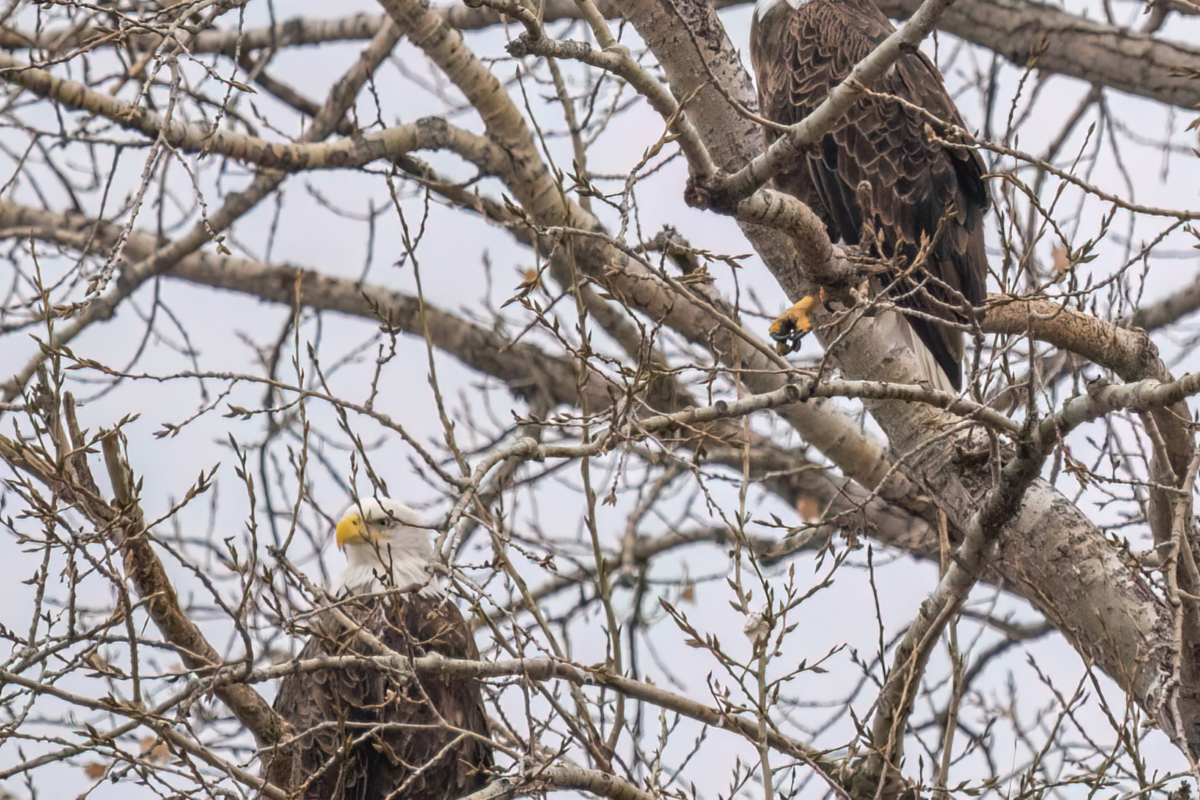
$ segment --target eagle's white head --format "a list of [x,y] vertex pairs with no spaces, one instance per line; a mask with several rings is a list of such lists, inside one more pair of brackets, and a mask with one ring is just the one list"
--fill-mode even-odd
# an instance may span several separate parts
[[810,0],[756,0],[753,19],[756,24],[760,21],[764,19],[768,12],[770,11],[781,2],[784,2],[794,10],[799,8]]
[[434,559],[429,529],[411,507],[388,499],[363,498],[346,509],[336,526],[336,544],[347,556],[347,565],[333,580],[330,590],[335,596],[344,593],[369,593],[393,588],[404,589],[423,587],[423,594],[440,593],[441,589],[436,579],[427,569]]

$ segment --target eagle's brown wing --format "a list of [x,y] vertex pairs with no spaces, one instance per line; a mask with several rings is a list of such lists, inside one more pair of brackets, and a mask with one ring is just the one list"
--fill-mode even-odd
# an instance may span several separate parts
[[[403,787],[406,800],[449,800],[482,788],[492,765],[487,723],[478,680],[423,675],[417,683],[405,683],[394,673],[365,666],[347,666],[290,675],[282,680],[274,708],[292,726],[296,739],[264,757],[264,778],[309,800],[381,800]],[[478,651],[466,624],[452,600],[410,592],[341,605],[346,614],[397,653],[415,657],[434,651],[451,658],[478,659]],[[299,655],[300,660],[330,655],[373,654],[338,625],[324,618]]]
[[[954,306],[983,303],[987,272],[982,220],[989,204],[980,158],[972,151],[950,150],[928,139],[925,118],[916,110],[888,98],[866,97],[852,106],[813,150],[776,178],[777,185],[810,204],[827,225],[832,239],[862,245],[880,258],[902,259],[913,280],[900,279],[891,293],[900,305],[937,316],[949,316],[938,301]],[[766,13],[779,15],[769,24],[757,24],[751,49],[759,84],[760,109],[765,117],[790,125],[806,117],[854,67],[895,29],[870,0],[811,0],[795,10],[783,1]],[[935,67],[920,53],[905,54],[879,81],[875,91],[903,99],[945,121],[963,125]],[[911,316],[909,322],[957,389],[961,383],[962,338],[956,330]],[[861,208],[859,185],[868,184],[870,209]],[[924,260],[917,259],[923,242],[934,243]],[[913,291],[926,275],[923,292]]]
[[[397,738],[394,757],[382,772],[385,784],[391,785],[399,778],[408,776],[412,765],[436,763],[415,781],[407,797],[428,799],[458,797],[483,788],[493,763],[487,723],[479,680],[424,674],[418,685],[404,688],[385,709],[385,718],[430,726]],[[382,638],[393,650],[404,653],[406,646],[413,658],[434,651],[449,658],[479,660],[479,654],[471,631],[453,601],[447,598],[428,598],[410,592],[407,601],[389,619],[389,629]],[[441,751],[457,739],[448,755]],[[393,770],[394,778],[386,778],[387,768]]]

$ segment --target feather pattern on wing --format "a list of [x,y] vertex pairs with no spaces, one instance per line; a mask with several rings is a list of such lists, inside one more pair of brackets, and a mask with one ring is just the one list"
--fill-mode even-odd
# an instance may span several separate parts
[[[473,734],[489,735],[478,681],[423,674],[417,682],[406,683],[391,672],[362,665],[292,674],[283,680],[275,704],[276,711],[291,723],[298,737],[283,757],[269,760],[265,777],[309,800],[379,800],[391,796],[415,800],[443,800],[459,797],[483,787],[492,764],[491,748]],[[449,658],[479,660],[478,650],[463,618],[451,599],[410,591],[379,598],[353,599],[339,606],[348,616],[398,654],[415,658],[435,651]],[[323,616],[299,656],[301,660],[334,655],[373,654],[333,620]]]
[[[927,138],[926,120],[918,111],[886,97],[867,96],[853,105],[819,144],[776,177],[777,186],[806,202],[823,219],[833,240],[863,247],[876,256],[893,260],[911,273],[903,278],[898,271],[890,294],[900,306],[943,318],[961,318],[943,307],[982,304],[985,294],[987,269],[982,220],[989,204],[981,160],[974,151],[951,150]],[[895,29],[871,0],[810,0],[793,5],[789,0],[780,0],[756,10],[751,37],[751,56],[756,70],[761,114],[775,122],[792,125],[811,113],[854,67]],[[920,51],[903,55],[873,88],[924,109],[940,120],[964,126],[935,66]],[[907,319],[954,386],[961,388],[962,334],[929,320],[911,316]],[[923,243],[932,243],[923,261],[918,259]]]

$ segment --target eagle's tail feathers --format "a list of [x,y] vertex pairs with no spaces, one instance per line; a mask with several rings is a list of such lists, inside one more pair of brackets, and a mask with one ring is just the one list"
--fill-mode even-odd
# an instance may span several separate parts
[[[882,311],[876,315],[875,324],[886,341],[892,342],[913,352],[920,366],[920,377],[934,389],[957,394],[961,387],[961,333],[955,330],[948,330],[927,319],[907,317],[898,311]],[[953,348],[954,342],[947,342],[947,336],[958,337],[958,348]],[[955,356],[954,349],[960,351]]]

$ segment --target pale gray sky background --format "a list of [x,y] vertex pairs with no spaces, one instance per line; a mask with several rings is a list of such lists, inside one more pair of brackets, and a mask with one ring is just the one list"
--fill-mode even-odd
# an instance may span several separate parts
[[[244,551],[249,507],[227,437],[249,445],[262,436],[264,421],[227,419],[226,405],[256,407],[262,401],[262,387],[242,384],[215,409],[171,439],[150,436],[165,423],[181,423],[222,390],[224,382],[206,381],[207,400],[194,380],[125,382],[93,399],[100,386],[71,386],[87,403],[81,423],[95,429],[134,412],[141,417],[127,427],[131,463],[144,481],[142,496],[148,516],[163,515],[201,473],[220,463],[214,490],[178,515],[186,537],[231,538]],[[402,249],[381,170],[373,174],[330,171],[289,178],[281,208],[267,202],[236,224],[230,241],[236,253],[354,278],[415,291],[411,265],[396,268]],[[1181,131],[1194,117],[1109,91],[1110,112],[1130,130],[1120,141],[1120,156],[1133,182],[1131,193],[1107,145],[1082,174],[1100,187],[1150,205],[1196,209],[1200,187],[1200,160],[1182,149],[1196,146],[1196,136]],[[428,301],[449,310],[478,315],[484,296],[497,308],[533,261],[504,231],[435,204],[417,254]],[[870,661],[880,638],[863,550],[853,555],[835,583],[802,606],[794,658],[814,660],[836,648],[824,674],[807,674],[785,693],[806,703],[838,702],[862,677],[851,655]],[[227,293],[164,280],[156,289],[187,335],[199,370],[257,372],[255,347],[267,347],[278,337],[290,310]],[[730,255],[752,252],[731,220],[686,208],[680,199],[687,169],[678,158],[638,186],[638,214],[646,237],[670,223],[696,247]],[[1040,669],[1062,690],[1094,693],[1081,658],[1056,634],[991,667],[980,690],[999,701],[1015,686],[1027,715],[1052,707],[1052,695],[1037,676]],[[743,656],[750,650],[723,579],[731,567],[722,548],[688,548],[656,577],[698,579],[694,604],[678,604],[697,626]],[[424,342],[401,336],[377,406],[424,443],[443,439],[428,383]],[[510,522],[517,529],[534,515],[548,536],[563,540],[562,568],[571,555],[586,556],[576,469],[567,469],[558,487],[543,486],[534,497],[519,495]],[[876,552],[874,581],[887,640],[902,630],[937,579],[935,566]],[[667,620],[651,627],[654,651],[671,673],[648,657],[640,666],[646,675],[700,701],[709,700],[709,677],[727,683],[713,659],[684,645],[677,629]],[[355,420],[356,431],[381,447],[372,456],[395,497],[422,508],[432,520],[448,510],[452,499],[416,476],[408,448],[369,422]],[[478,426],[492,434],[511,424],[510,410],[525,411],[501,385],[489,385],[487,405],[477,400],[480,377],[439,353],[436,368],[452,412],[462,420],[468,406]],[[662,133],[662,121],[641,104],[617,117],[589,155],[594,172],[627,174]],[[273,63],[270,71],[320,100],[363,48],[357,43],[294,50]],[[380,69],[376,82],[381,111],[364,91],[358,118],[392,124],[446,112],[442,98],[415,89],[393,63]],[[42,561],[7,534],[0,536],[0,624],[19,631],[27,627],[33,597],[23,581]],[[1128,273],[1147,302],[1167,295],[1196,276],[1197,262],[1190,237],[1175,234],[1152,261]],[[1068,78],[1054,78],[1043,89],[1014,147],[1038,154],[1089,87]],[[121,366],[138,350],[146,325],[127,309],[112,322],[95,326],[72,346],[82,356]],[[326,368],[376,335],[376,326],[328,313],[301,326],[301,347],[314,344]],[[711,786],[693,778],[701,798],[718,798],[736,760],[754,760],[753,749],[739,739],[711,730],[690,773],[710,776]],[[773,315],[786,301],[757,256],[750,255],[736,275],[720,264],[711,268],[724,295],[752,292]],[[1120,214],[1095,263],[1079,267],[1080,278],[1100,280],[1129,258],[1123,240],[1137,247],[1166,223],[1141,219],[1132,230]],[[190,369],[178,331],[161,321],[134,371],[162,376]],[[618,505],[599,507],[599,527],[616,544],[636,497],[637,475],[616,476],[615,458],[596,465],[619,490]],[[980,94],[964,84],[964,70],[987,65],[992,55],[975,50],[957,61],[947,79],[969,124],[983,128]],[[184,158],[196,171],[210,208],[247,179],[216,159]],[[1100,204],[1067,191],[1058,220],[1076,245],[1097,231]],[[368,346],[358,359],[333,373],[331,389],[353,400],[365,400],[376,347]],[[87,793],[92,782],[75,763],[38,776],[38,797],[71,797]],[[372,2],[276,4],[277,18],[379,13]],[[1029,622],[1038,619],[1025,602],[980,586],[973,597],[979,609]],[[1199,368],[1183,326],[1174,337],[1155,337],[1176,375]],[[331,515],[346,505],[346,491],[322,467],[313,466],[312,496]],[[1143,748],[1151,770],[1181,770],[1187,765],[1161,733],[1151,731]],[[0,373],[13,374],[37,351],[26,333],[0,342]],[[124,198],[139,182],[146,150],[123,152],[111,196]],[[993,135],[999,135],[1022,73],[1007,64],[999,70],[1001,104],[993,111]],[[468,42],[482,57],[503,58],[507,30],[468,34]],[[561,117],[544,86],[526,86],[547,130],[562,131]],[[351,471],[343,437],[336,443],[309,442],[344,481]],[[721,13],[734,41],[745,50],[751,7],[747,4]],[[115,600],[103,579],[84,581],[79,603],[107,609]],[[773,569],[779,582],[793,565],[800,586],[815,584],[823,573],[809,557]],[[574,639],[577,662],[603,661],[604,641],[599,633]],[[756,493],[755,518],[796,521],[795,512]],[[90,790],[94,799],[148,796],[128,780]],[[713,496],[725,510],[737,509],[737,480],[708,482]],[[410,44],[401,44],[395,54],[406,70],[436,81]],[[261,93],[238,100],[243,113],[257,105],[274,121],[283,119],[274,100]],[[562,170],[571,167],[570,144],[564,137],[547,138],[550,155]],[[322,403],[306,405],[315,429],[335,430],[335,416]],[[270,4],[254,0],[244,10],[247,28],[268,24]],[[39,745],[0,748],[0,769],[39,752]],[[215,644],[240,651],[218,616],[204,625]],[[816,743],[836,746],[851,736],[852,722],[844,717]],[[235,601],[239,589],[219,562],[208,561],[225,597]],[[473,174],[452,156],[432,154],[427,160],[452,176]],[[681,498],[664,508],[717,521],[712,510]],[[372,208],[381,210],[370,246],[361,220],[345,218]],[[185,591],[201,591],[194,576],[167,558],[168,567]],[[1087,493],[1080,503],[1096,521],[1112,523],[1123,509],[1091,508]],[[1071,439],[1075,455],[1086,462],[1092,429],[1084,428]],[[20,514],[22,501],[9,489],[0,489],[4,516]],[[1078,719],[1111,736],[1095,702]],[[1171,31],[1200,41],[1200,21],[1176,22]],[[1169,155],[1131,138],[1170,140],[1182,151]],[[518,306],[503,310],[511,333],[527,323]],[[755,424],[798,446],[795,435],[763,418]],[[322,538],[328,534],[326,522],[306,510],[304,524]],[[1102,676],[1099,681],[1119,715],[1125,698]],[[178,194],[186,201],[192,194],[181,169],[171,167]],[[413,224],[422,214],[420,197],[408,197],[403,206]],[[339,569],[342,556],[329,547],[319,553],[329,570]],[[1117,18],[1136,19],[1139,4],[1115,3]],[[547,605],[552,616],[578,599],[569,592]],[[18,182],[10,196],[36,205],[30,186]],[[0,140],[19,151],[23,133],[0,129]],[[1122,530],[1137,550],[1148,544],[1144,530]],[[66,266],[47,252],[41,269],[52,275]],[[678,520],[663,518],[648,523],[643,533],[661,532]],[[18,780],[1,787],[23,799],[33,793]],[[459,113],[454,124],[481,130],[473,113]],[[1076,135],[1063,153],[1095,152]],[[945,35],[937,44],[943,57],[962,45]],[[694,728],[672,745],[684,753],[693,746]],[[153,286],[135,295],[137,308],[149,309]],[[945,652],[939,650],[931,675],[946,674]],[[173,654],[152,657],[165,669],[178,662]],[[63,200],[52,181],[42,187],[55,202]],[[664,585],[661,594],[678,603],[678,589]],[[496,72],[510,76],[513,62],[500,61]],[[1036,256],[1050,260],[1050,241],[1046,239]],[[483,446],[486,440],[464,436],[464,447]],[[1020,760],[1012,743],[995,751]],[[8,283],[8,265],[0,262],[0,284]],[[221,75],[232,76],[228,60],[219,59]],[[576,621],[599,632],[598,618]],[[997,639],[984,632],[975,651]],[[5,181],[15,164],[2,156]],[[152,226],[155,211],[146,208],[141,219]],[[467,575],[481,584],[487,577],[476,570]],[[811,726],[822,714],[795,720]],[[811,341],[800,357],[818,353]],[[259,502],[260,536],[267,536]],[[765,335],[766,320],[751,325]]]

